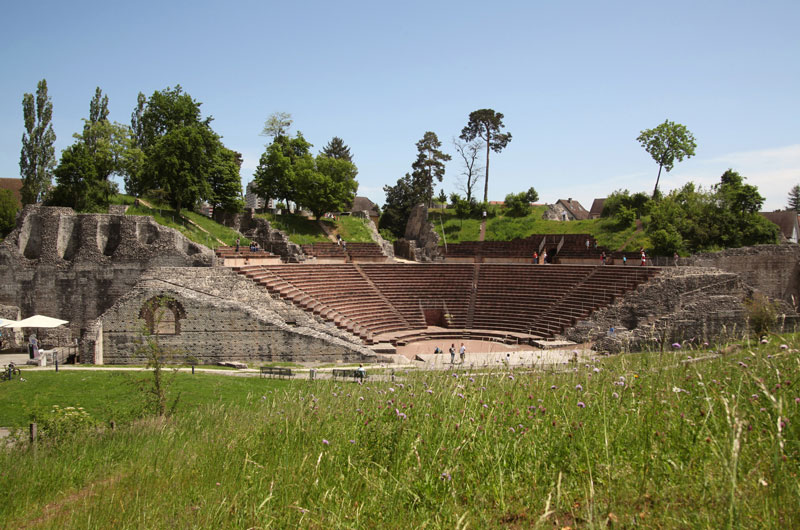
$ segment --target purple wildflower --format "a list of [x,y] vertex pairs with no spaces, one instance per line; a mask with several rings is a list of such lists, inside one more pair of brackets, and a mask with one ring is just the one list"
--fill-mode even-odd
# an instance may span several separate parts
[[619,398],[619,394],[617,392],[613,392],[612,395],[612,397],[616,399],[617,398]]
[[581,384],[577,384],[579,385],[576,385],[575,389],[582,392],[583,388]]
[[355,444],[356,442],[356,441],[352,439],[348,441],[350,442],[348,443]]
[[585,408],[585,403],[580,401],[577,404],[578,407],[581,408]]
[[443,480],[449,481],[453,480],[451,478],[451,475],[447,472],[443,472],[440,476]]
[[780,347],[780,349],[784,350],[788,349],[788,345],[784,344],[781,344]]
[[672,346],[673,349],[679,349],[681,348],[681,344],[676,342],[677,343],[673,343]]
[[553,385],[549,388],[552,390],[558,389],[557,388],[557,386],[555,385]]
[[325,445],[329,445],[330,443],[327,439],[323,439],[322,442]]

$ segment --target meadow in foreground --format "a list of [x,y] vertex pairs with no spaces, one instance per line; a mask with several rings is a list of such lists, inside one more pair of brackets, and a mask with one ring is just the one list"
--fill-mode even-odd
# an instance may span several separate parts
[[[800,356],[796,337],[779,337],[720,357],[688,350],[624,355],[587,364],[561,366],[561,373],[504,370],[477,374],[429,372],[404,374],[395,381],[368,381],[363,384],[299,381],[281,387],[262,381],[262,392],[251,392],[237,402],[223,400],[180,411],[168,419],[144,419],[111,429],[92,430],[31,448],[22,444],[0,454],[0,520],[7,526],[114,528],[289,528],[490,528],[643,526],[665,528],[706,527],[791,528],[800,524],[800,387]],[[688,363],[690,356],[711,358]]]

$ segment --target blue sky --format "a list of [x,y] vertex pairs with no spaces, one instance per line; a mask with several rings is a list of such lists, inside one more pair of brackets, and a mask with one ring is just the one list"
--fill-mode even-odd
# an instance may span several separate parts
[[[411,170],[416,144],[426,131],[435,131],[452,155],[451,137],[458,136],[471,111],[488,107],[502,113],[513,141],[490,161],[489,200],[535,187],[544,203],[572,196],[589,208],[592,200],[620,188],[651,192],[658,168],[634,138],[667,119],[687,125],[698,141],[697,155],[661,178],[665,191],[690,181],[709,186],[730,166],[760,188],[767,210],[785,207],[788,190],[800,181],[800,30],[800,1],[595,2],[591,1],[459,2],[212,2],[204,0],[181,2],[136,2],[18,2],[4,6],[0,26],[0,177],[18,177],[23,93],[35,91],[37,81],[46,77],[53,104],[58,153],[73,141],[72,134],[80,130],[96,85],[110,97],[111,119],[128,124],[137,96],[179,84],[199,102],[228,147],[243,153],[242,181],[249,183],[267,139],[259,135],[266,117],[277,110],[292,113],[294,124],[319,151],[334,135],[348,143],[359,169],[360,193],[383,204],[382,188]],[[454,155],[442,185],[447,193],[457,190],[460,166]]]

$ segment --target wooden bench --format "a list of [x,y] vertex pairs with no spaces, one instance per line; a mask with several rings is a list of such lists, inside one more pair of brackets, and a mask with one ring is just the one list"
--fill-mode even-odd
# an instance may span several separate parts
[[282,377],[293,377],[292,371],[290,368],[267,366],[262,366],[260,369],[260,377],[265,377],[269,375],[271,377],[275,376]]
[[348,378],[353,378],[353,380],[363,380],[367,378],[367,374],[365,370],[351,369],[332,369],[332,376],[335,381],[339,376],[343,379]]

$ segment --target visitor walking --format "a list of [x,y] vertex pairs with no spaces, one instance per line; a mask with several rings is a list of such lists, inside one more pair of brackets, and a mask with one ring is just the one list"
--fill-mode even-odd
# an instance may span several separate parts
[[466,347],[465,347],[464,343],[462,343],[459,350],[460,362],[462,364],[464,364],[465,360]]
[[640,252],[641,252],[641,266],[646,266],[646,254],[644,249],[642,248]]
[[625,266],[627,263],[627,256],[623,256],[623,265]]
[[454,364],[455,356],[455,349],[454,342],[449,349],[449,351],[451,358],[451,365]]
[[237,253],[239,252],[240,244],[240,240],[237,236],[235,243],[235,252]]
[[538,252],[536,251],[534,251],[533,256],[533,262],[534,264],[538,264],[539,259]]

